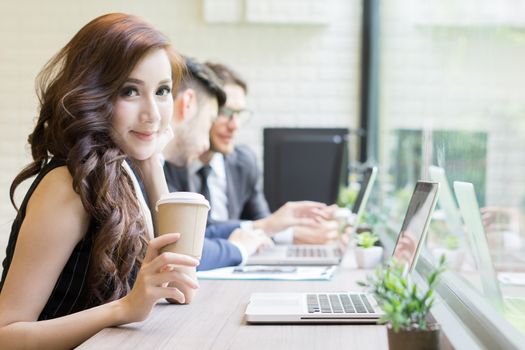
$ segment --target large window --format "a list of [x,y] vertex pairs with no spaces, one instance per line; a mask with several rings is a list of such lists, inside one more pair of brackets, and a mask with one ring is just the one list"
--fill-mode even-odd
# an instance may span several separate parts
[[[466,293],[473,293],[482,298],[511,325],[525,336],[525,69],[525,13],[517,1],[424,1],[397,0],[381,2],[380,16],[379,101],[379,130],[378,135],[381,191],[379,207],[390,218],[392,235],[399,228],[415,183],[418,179],[442,181],[440,200],[429,231],[425,255],[430,260],[442,254],[446,254],[452,271],[469,289]],[[472,182],[480,209],[472,219],[482,223],[482,232],[472,232],[472,225],[466,225],[454,191],[454,181]],[[488,259],[472,239],[484,239],[488,250]],[[522,296],[521,306],[511,306],[510,296]],[[491,268],[486,271],[487,261]]]

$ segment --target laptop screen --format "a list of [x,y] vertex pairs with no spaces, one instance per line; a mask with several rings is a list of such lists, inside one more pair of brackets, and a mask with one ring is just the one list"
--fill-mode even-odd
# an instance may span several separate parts
[[368,198],[364,198],[370,194],[370,186],[373,185],[373,181],[375,180],[375,176],[377,171],[377,167],[368,167],[363,173],[363,178],[361,182],[361,186],[356,199],[352,208],[352,213],[357,214],[361,206],[366,206],[366,202]]
[[425,182],[419,181],[416,185],[416,187],[410,201],[394,251],[393,256],[399,261],[406,264],[411,272],[422,245],[421,243],[424,239],[436,202],[437,193],[439,185],[438,183]]

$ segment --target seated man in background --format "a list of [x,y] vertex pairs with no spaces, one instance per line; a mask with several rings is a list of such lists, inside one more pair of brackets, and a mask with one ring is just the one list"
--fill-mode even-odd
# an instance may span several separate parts
[[[323,220],[331,216],[330,210],[319,202],[288,202],[272,214],[262,191],[262,177],[257,165],[255,154],[247,146],[236,146],[234,142],[239,127],[250,118],[251,112],[246,109],[246,99],[247,85],[236,73],[224,65],[207,63],[221,81],[227,97],[225,105],[219,109],[219,113],[210,130],[210,149],[201,154],[198,161],[193,162],[188,168],[172,168],[172,174],[166,173],[167,181],[175,184],[178,189],[203,193],[209,200],[211,205],[210,222],[219,222],[240,223],[242,227],[258,229],[262,229],[279,243],[314,244],[323,244],[329,242],[337,237],[336,224],[332,221]],[[297,217],[310,210],[317,210],[322,220],[306,220],[298,221]]]
[[[184,166],[194,160],[209,147],[209,130],[213,121],[217,115],[219,106],[224,104],[226,97],[214,74],[209,68],[193,59],[185,58],[187,69],[183,79],[174,95],[174,111],[172,119],[174,138],[165,148],[163,153],[165,160],[164,167],[170,192],[177,191],[170,179],[170,169],[176,165]],[[207,227],[202,257],[197,270],[205,270],[220,267],[238,265],[261,246],[273,244],[262,231],[240,229],[236,223],[212,225]]]
[[[167,181],[170,191],[189,190],[179,185],[187,180],[180,178],[178,169],[183,168],[209,148],[209,134],[212,123],[218,116],[219,107],[224,104],[226,96],[213,72],[206,66],[193,59],[186,58],[187,71],[174,96],[174,111],[172,119],[174,138],[165,148],[163,153],[165,160],[164,168]],[[274,244],[263,231],[249,228],[239,229],[239,222],[211,224],[207,227],[203,253],[198,270],[205,270],[218,267],[238,265],[243,263],[249,255],[255,253],[261,246]],[[325,206],[317,203],[307,203],[303,205],[292,206],[286,210],[286,220],[282,220],[279,215],[273,215],[258,225],[253,228],[263,228],[269,232],[280,229],[285,225],[290,225],[315,222],[319,215],[316,210]]]

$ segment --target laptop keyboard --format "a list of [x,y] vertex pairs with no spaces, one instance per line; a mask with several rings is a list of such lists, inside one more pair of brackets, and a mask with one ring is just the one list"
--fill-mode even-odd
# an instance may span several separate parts
[[369,302],[365,294],[351,294],[344,293],[340,294],[308,294],[307,297],[308,313],[314,313],[374,313],[374,309]]
[[316,247],[307,247],[302,246],[298,247],[289,247],[287,250],[287,257],[327,257],[328,255],[328,251],[326,248]]

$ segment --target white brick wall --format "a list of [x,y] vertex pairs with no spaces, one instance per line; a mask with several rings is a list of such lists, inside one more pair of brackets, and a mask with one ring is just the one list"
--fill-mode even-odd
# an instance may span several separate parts
[[326,24],[213,24],[204,23],[203,1],[188,0],[130,1],[126,2],[114,0],[77,1],[55,0],[48,1],[2,0],[0,4],[0,131],[0,165],[0,260],[4,255],[4,250],[14,213],[8,199],[8,188],[15,175],[30,159],[25,146],[36,112],[36,97],[34,91],[34,79],[43,64],[69,40],[85,23],[101,14],[118,11],[141,15],[169,35],[178,50],[201,59],[209,59],[230,64],[245,76],[250,86],[250,103],[257,116],[240,134],[240,141],[251,145],[261,156],[262,126],[355,126],[358,109],[357,97],[361,0],[334,0],[326,1],[330,6],[326,13]]

